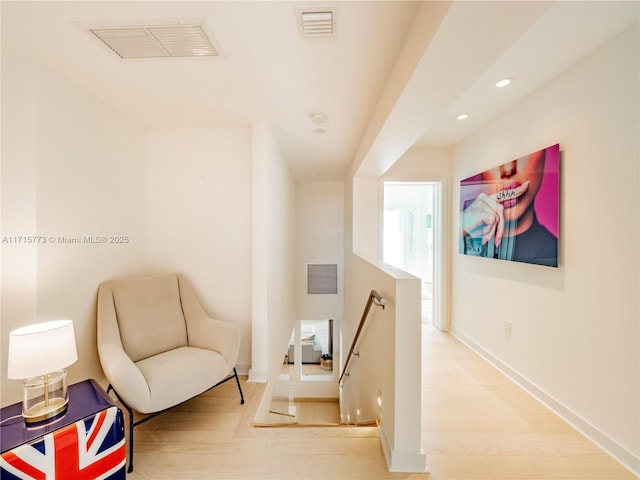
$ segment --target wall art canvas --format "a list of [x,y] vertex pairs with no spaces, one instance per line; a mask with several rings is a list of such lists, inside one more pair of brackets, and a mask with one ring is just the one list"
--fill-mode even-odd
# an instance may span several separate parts
[[476,256],[557,267],[558,263],[559,219],[559,184],[560,180],[559,163],[559,143],[543,149],[462,180],[460,184],[460,253]]

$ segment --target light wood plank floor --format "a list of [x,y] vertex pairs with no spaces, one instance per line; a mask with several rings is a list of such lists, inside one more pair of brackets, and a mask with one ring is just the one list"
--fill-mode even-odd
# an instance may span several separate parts
[[449,334],[440,332],[430,327],[423,327],[423,396],[422,421],[423,441],[432,480],[492,480],[559,479],[582,480],[590,479],[609,480],[624,480],[637,478],[566,423]]
[[376,429],[372,427],[325,427],[253,428],[252,420],[263,390],[263,385],[242,382],[247,402],[241,407],[234,382],[229,382],[137,428],[135,442],[135,469],[129,479],[252,479],[319,479],[490,480],[535,480],[566,479],[631,480],[635,477],[450,335],[427,327],[424,332],[423,375],[423,440],[431,474],[388,473]]
[[336,426],[340,424],[340,408],[338,399],[317,399],[319,400],[307,399],[291,400],[284,398],[273,398],[271,405],[271,409],[266,422],[263,426]]

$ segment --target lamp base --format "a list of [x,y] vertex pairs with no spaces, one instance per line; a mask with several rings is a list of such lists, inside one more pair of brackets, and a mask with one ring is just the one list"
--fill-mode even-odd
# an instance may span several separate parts
[[40,377],[31,378],[24,381],[23,390],[23,400],[22,415],[26,423],[34,423],[46,420],[62,414],[67,411],[68,405],[68,392],[66,380],[67,375],[64,369],[63,370],[44,375]]
[[39,403],[30,407],[28,411],[23,412],[23,417],[26,423],[36,423],[53,418],[66,412],[68,408],[68,399],[60,398],[54,398],[49,401],[48,405],[44,402]]

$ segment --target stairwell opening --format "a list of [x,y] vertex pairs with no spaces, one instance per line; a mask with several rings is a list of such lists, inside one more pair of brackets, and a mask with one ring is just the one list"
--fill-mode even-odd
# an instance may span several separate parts
[[284,355],[281,371],[274,389],[267,418],[260,426],[334,426],[340,424],[340,411],[336,371],[338,364],[334,349],[334,319],[321,319],[319,320],[301,320],[297,322]]

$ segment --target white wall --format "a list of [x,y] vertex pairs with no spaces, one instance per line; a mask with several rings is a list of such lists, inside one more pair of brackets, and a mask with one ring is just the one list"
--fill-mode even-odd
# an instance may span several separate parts
[[[331,318],[338,320],[342,317],[343,295],[343,233],[344,229],[343,216],[343,183],[339,182],[298,183],[296,190],[296,270],[297,316],[302,320],[326,319]],[[307,295],[307,267],[309,263],[338,264],[338,295]]]
[[[143,128],[42,66],[2,55],[2,238],[29,235],[41,237],[37,247],[16,243],[2,243],[2,398],[2,406],[21,399],[21,381],[6,379],[6,356],[9,331],[27,324],[61,318],[73,319],[79,360],[68,369],[70,383],[92,377],[98,379],[103,377],[96,351],[95,302],[98,283],[115,276],[139,273],[144,268],[146,240],[146,133]],[[107,237],[107,243],[89,243],[84,237]],[[126,237],[126,243],[109,243],[116,236]],[[80,243],[63,243],[62,238],[79,238]]]
[[239,325],[243,333],[238,365],[238,372],[247,373],[251,360],[251,245],[252,231],[251,132],[249,128],[187,128],[181,129],[151,129],[148,136],[148,273],[171,271],[184,273],[190,280],[202,305],[211,316]]
[[[639,42],[637,24],[568,70],[455,148],[454,193],[454,213],[459,211],[459,179],[558,142],[561,148],[561,227],[559,269],[453,254],[452,331],[505,370],[630,467],[640,465],[640,392],[639,221]],[[458,213],[454,214],[452,249],[457,253]],[[512,322],[511,338],[504,338],[503,322]]]
[[419,179],[432,178],[441,178],[445,180],[449,180],[452,172],[453,158],[453,151],[452,147],[443,147],[413,146],[385,173],[383,178],[415,178]]
[[[304,182],[296,184],[296,304],[297,320],[320,320],[333,319],[334,340],[333,361],[335,366],[333,382],[324,381],[316,382],[301,381],[301,364],[296,365],[297,370],[292,380],[296,397],[327,398],[338,398],[337,380],[339,357],[339,349],[338,334],[343,313],[344,293],[343,206],[343,182]],[[337,264],[338,289],[336,294],[307,294],[307,264],[322,264]],[[328,338],[323,345],[324,350],[328,348]]]
[[39,68],[35,65],[2,56],[1,100],[2,127],[1,160],[1,210],[0,277],[1,285],[0,306],[1,362],[2,366],[0,396],[2,406],[21,400],[21,381],[7,380],[7,353],[9,332],[15,328],[37,321],[37,245],[13,244],[5,241],[5,236],[37,234],[37,140],[38,80]]
[[385,308],[372,306],[356,349],[359,355],[354,357],[346,371],[349,375],[343,378],[341,392],[341,420],[345,423],[365,423],[378,419],[381,442],[390,471],[420,472],[426,470],[426,461],[421,441],[421,326],[420,279],[400,270],[373,259],[366,259],[354,254],[349,254],[346,259],[349,278],[345,286],[345,316],[341,337],[343,356],[342,363],[346,362],[348,354],[371,290],[379,292],[387,301]]
[[352,223],[346,224],[345,229],[349,229],[352,235],[352,243],[349,247],[348,253],[354,252],[366,258],[379,258],[381,252],[380,243],[381,232],[380,191],[379,177],[370,177],[353,177],[352,182],[352,215],[348,216]]
[[280,369],[289,341],[293,325],[297,317],[295,297],[296,288],[294,283],[296,254],[295,235],[296,228],[295,219],[295,181],[274,137],[270,136],[269,149],[268,195],[267,201],[268,219],[268,234],[267,249],[268,273],[267,278],[268,308],[269,370],[274,380],[280,372]]
[[265,421],[272,395],[296,317],[294,272],[296,251],[295,242],[295,182],[269,125],[256,122],[253,126],[253,258],[252,335],[253,345],[252,366],[249,376],[249,381],[268,381],[255,418],[259,423]]
[[[379,250],[380,189],[378,177],[353,177],[344,183],[345,253],[345,300],[340,342],[342,354],[340,365],[342,371],[371,289],[377,290],[389,300],[389,306],[383,311],[377,306],[367,320],[367,327],[363,334],[360,352],[341,390],[341,413],[343,422],[355,422],[370,421],[374,418],[381,419],[379,431],[389,470],[413,472],[426,470],[425,457],[421,443],[421,395],[421,333],[420,279],[377,261]],[[378,392],[382,397],[382,408],[377,405]]]

